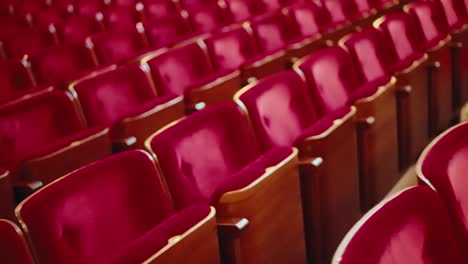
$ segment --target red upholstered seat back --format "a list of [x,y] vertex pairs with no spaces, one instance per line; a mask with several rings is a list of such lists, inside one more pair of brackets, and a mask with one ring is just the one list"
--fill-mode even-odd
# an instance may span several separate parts
[[132,58],[147,49],[147,44],[144,40],[142,33],[135,29],[130,30],[119,30],[102,32],[91,36],[87,38],[88,46],[92,46],[100,65],[107,65],[117,63],[122,63]]
[[443,10],[447,22],[450,29],[453,30],[459,29],[465,22],[468,17],[467,11],[463,2],[464,1],[444,0],[430,0],[435,4],[436,4],[439,10]]
[[57,28],[57,33],[59,37],[62,42],[82,44],[87,37],[100,31],[99,22],[95,19],[90,17],[82,16],[74,16],[67,19],[67,20],[56,26]]
[[215,2],[203,6],[189,12],[189,18],[191,22],[192,26],[196,32],[201,33],[210,32],[217,29],[230,24],[233,22],[229,12],[225,4],[221,5]]
[[321,5],[316,2],[312,2],[307,4],[299,5],[292,7],[288,10],[289,15],[302,36],[307,37],[311,37],[316,35],[319,33],[326,31],[329,26],[331,26],[331,20],[330,13]]
[[145,18],[149,19],[158,20],[166,18],[177,14],[178,10],[176,6],[174,1],[170,0],[142,0],[144,1],[140,1],[143,5],[143,14]]
[[246,108],[258,141],[263,151],[266,151],[278,146],[292,146],[297,137],[309,126],[319,119],[305,83],[300,76],[290,71],[286,71],[266,77],[247,90],[243,92],[239,98],[242,105]]
[[353,61],[347,52],[338,46],[328,48],[319,50],[302,60],[297,66],[305,76],[311,92],[313,96],[314,102],[317,106],[321,115],[325,115],[345,106],[348,102],[349,97],[352,92],[359,88],[359,80],[354,68]]
[[88,123],[91,127],[104,125],[111,126],[122,118],[134,113],[137,108],[156,97],[156,93],[148,75],[148,70],[137,64],[132,64],[116,68],[111,66],[96,75],[92,75],[74,84],[72,88],[76,93],[79,102]]
[[379,26],[380,30],[382,30],[387,37],[387,38],[391,40],[390,46],[394,49],[397,56],[398,61],[402,62],[406,62],[407,66],[410,66],[412,61],[422,56],[418,51],[418,47],[420,47],[423,40],[422,31],[417,27],[417,23],[414,17],[402,11],[393,12],[385,16]]
[[185,16],[184,18],[181,14],[177,14],[160,20],[149,20],[142,23],[145,29],[145,34],[148,40],[149,44],[152,48],[159,48],[168,46],[173,45],[189,37],[194,33],[189,22]]
[[33,87],[34,83],[31,75],[28,69],[27,70],[28,65],[24,65],[25,61],[12,60],[10,61],[3,61],[0,65],[0,101],[7,101],[17,96],[22,93],[26,90]]
[[33,261],[23,237],[20,229],[13,223],[8,220],[0,219],[0,258],[4,264],[32,264]]
[[153,136],[148,144],[156,155],[165,178],[174,200],[175,208],[180,209],[197,202],[208,203],[218,186],[227,180],[248,164],[260,156],[259,148],[245,118],[234,103],[221,103],[191,114],[177,123]]
[[374,28],[368,27],[359,32],[353,33],[346,38],[343,44],[349,52],[359,71],[359,75],[364,82],[372,82],[391,75],[389,68],[395,60],[396,55],[395,55],[393,50],[389,46],[389,41],[382,32]]
[[[252,5],[253,1],[245,0],[225,0],[226,3],[232,16],[234,21],[241,22],[247,20],[253,16],[255,15],[255,9],[254,11],[252,7],[251,9],[251,3]],[[258,10],[256,11],[260,11],[262,10]]]
[[17,214],[28,229],[30,238],[35,248],[38,258],[41,263],[98,263],[106,263],[132,242],[139,238],[175,213],[154,163],[150,156],[142,151],[128,151],[105,158],[75,171],[48,186],[27,199],[17,208]]
[[63,138],[84,129],[78,113],[70,96],[64,92],[56,91],[49,92],[45,91],[34,95],[26,99],[21,99],[7,104],[0,107],[0,167],[7,168],[12,172],[12,176],[16,178],[16,167],[24,158],[29,156]]
[[357,6],[353,0],[321,0],[322,4],[328,11],[330,15],[332,23],[336,25],[337,24],[342,24],[350,22],[354,19],[358,18],[360,14],[357,8]]
[[179,1],[182,7],[190,11],[195,10],[206,5],[209,5],[217,2],[217,0],[182,0],[180,1]]
[[206,38],[204,41],[208,49],[209,55],[216,70],[236,70],[251,58],[258,54],[258,49],[253,38],[245,27],[237,27],[226,32],[219,33]]
[[370,11],[374,9],[375,9],[375,0],[354,0],[356,7],[360,14],[368,13]]
[[91,68],[95,65],[90,51],[82,45],[61,45],[63,46],[55,47],[39,52],[30,56],[29,59],[31,63],[31,67],[38,84],[47,83],[58,83],[64,81],[70,81],[77,77],[79,73]]
[[19,32],[13,36],[3,41],[3,47],[8,57],[13,58],[20,58],[26,54],[30,54],[36,51],[46,47],[54,45],[55,41],[51,32],[47,29],[42,29],[37,28],[26,31]]
[[378,263],[461,263],[460,252],[448,219],[447,211],[436,192],[427,187],[417,186],[408,189],[378,205],[362,218],[351,230],[345,238],[335,254],[333,263],[359,263],[363,264]]
[[434,2],[424,1],[417,1],[412,3],[408,6],[406,10],[415,17],[418,25],[421,30],[425,43],[434,43],[434,44],[447,36],[448,28],[447,22],[443,13],[443,10],[439,10]]
[[138,15],[136,11],[135,6],[131,7],[109,7],[102,11],[103,17],[103,21],[107,29],[113,30],[117,30],[128,29],[134,28],[139,19]]
[[298,33],[295,30],[294,25],[291,24],[286,16],[279,12],[272,15],[267,15],[252,21],[251,26],[255,40],[256,40],[257,44],[264,53],[269,53],[277,51],[286,48],[289,41],[296,37]]
[[467,219],[468,213],[468,196],[466,180],[466,172],[468,169],[468,141],[466,136],[468,132],[468,123],[463,123],[450,130],[435,140],[424,152],[418,162],[418,165],[423,181],[427,181],[435,188],[442,198],[452,217],[453,225],[456,230],[464,249],[468,244],[468,223]]
[[207,55],[205,51],[198,43],[194,42],[183,46],[172,49],[146,61],[145,61],[149,66],[159,94],[163,95],[170,94],[183,95],[185,91],[202,79],[214,73],[214,71]]

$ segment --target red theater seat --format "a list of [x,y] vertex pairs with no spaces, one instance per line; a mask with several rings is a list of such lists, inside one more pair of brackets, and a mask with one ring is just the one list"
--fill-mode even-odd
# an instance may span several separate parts
[[20,61],[16,60],[8,60],[0,62],[0,102],[8,101],[21,96],[22,95],[29,92],[29,91],[35,84],[31,71],[30,66],[27,61],[23,60]]
[[103,16],[103,22],[107,30],[123,30],[135,28],[135,24],[140,21],[140,17],[135,6],[131,7],[124,7],[118,6],[120,7],[109,7],[102,11],[101,12]]
[[332,34],[329,33],[328,36],[332,41],[336,41],[345,35],[354,31],[353,21],[357,21],[360,17],[361,14],[358,11],[356,4],[351,0],[321,0],[320,2],[323,7],[327,12],[329,16]]
[[35,79],[38,84],[44,84],[61,85],[76,79],[86,71],[97,65],[97,64],[92,55],[91,51],[82,45],[71,45],[65,44],[47,49],[32,55],[28,57]]
[[[191,206],[195,203],[211,204],[216,207],[218,220],[221,226],[237,224],[228,228],[219,228],[223,259],[227,263],[239,262],[264,263],[305,263],[304,235],[299,180],[297,168],[297,152],[287,147],[274,149],[262,155],[244,116],[234,103],[222,103],[194,113],[166,128],[157,132],[147,140],[147,146],[156,156],[170,192],[174,200],[174,204],[177,210]],[[248,226],[239,231],[247,222],[239,219],[245,217],[248,221]]]
[[234,26],[228,30],[209,36],[203,40],[206,45],[211,61],[216,71],[232,71],[240,69],[241,75],[242,83],[249,83],[273,73],[278,72],[285,69],[286,65],[285,52],[281,51],[274,53],[262,53],[258,46],[257,46],[253,37],[250,33],[252,29],[248,26]]
[[147,39],[150,47],[156,49],[173,45],[195,36],[194,31],[191,26],[186,16],[183,12],[160,20],[147,20],[142,23],[145,33]]
[[57,44],[58,40],[54,26],[51,26],[46,29],[44,28],[34,28],[26,31],[22,31],[6,39],[0,41],[1,48],[3,49],[7,57],[10,58],[18,59],[22,57],[27,54],[30,54],[44,48]]
[[331,258],[331,255],[344,234],[360,216],[359,199],[359,180],[357,172],[357,156],[356,137],[353,119],[355,110],[345,106],[327,115],[321,115],[314,104],[306,85],[299,75],[293,72],[282,72],[263,79],[251,86],[243,89],[235,97],[239,105],[246,110],[261,147],[264,152],[283,146],[294,146],[298,148],[301,167],[302,192],[308,249],[309,261],[315,263],[324,263]]
[[239,71],[222,71],[218,72],[213,69],[206,51],[198,42],[192,42],[164,52],[148,56],[142,59],[141,63],[148,65],[151,70],[152,77],[155,82],[158,94],[165,95],[171,94],[180,95],[184,95],[184,99],[186,107],[186,112],[192,112],[203,108],[208,105],[223,101],[230,101],[235,92],[241,87],[240,75]]
[[92,48],[97,60],[100,65],[121,64],[126,62],[148,51],[148,44],[144,35],[144,31],[140,26],[136,26],[134,29],[122,30],[107,31],[96,34],[89,37],[86,40],[87,47]]
[[262,13],[263,11],[261,7],[259,8],[252,8],[250,4],[255,2],[254,1],[244,0],[225,0],[226,3],[232,17],[234,21],[239,22],[243,22],[249,19],[257,14],[256,12]]
[[214,213],[207,205],[197,204],[178,210],[174,209],[152,158],[144,151],[128,151],[98,161],[75,171],[46,187],[20,204],[16,210],[16,214],[28,231],[28,235],[38,259],[42,263],[65,263],[72,260],[79,263],[181,263],[187,260],[187,252],[189,248],[191,261],[199,263],[219,263],[218,249]]
[[9,220],[0,219],[0,258],[4,264],[33,264],[34,262],[22,233],[20,229],[12,222],[8,221]]
[[[400,169],[403,170],[417,159],[422,149],[427,143],[429,138],[428,87],[427,73],[425,65],[427,61],[426,56],[422,53],[417,51],[413,52],[415,47],[410,43],[407,35],[401,35],[409,32],[400,32],[398,41],[395,34],[393,43],[389,35],[373,28],[366,28],[361,31],[354,33],[346,37],[340,42],[349,52],[355,62],[362,80],[368,83],[373,83],[377,85],[384,85],[388,81],[393,73],[397,79],[397,92],[398,130]],[[388,24],[384,23],[380,25],[383,28],[387,28]]]
[[69,18],[63,22],[56,26],[58,35],[61,42],[66,43],[71,43],[82,44],[87,37],[94,34],[104,30],[104,26],[101,20],[92,17],[80,16],[75,16]]
[[143,19],[141,20],[155,20],[153,21],[164,19],[173,16],[177,15],[180,11],[178,7],[174,1],[170,0],[143,0],[138,3],[142,4],[138,7],[140,9],[141,15]]
[[396,78],[389,78],[386,83],[378,83],[366,82],[360,79],[351,57],[347,52],[338,46],[329,48],[318,51],[298,62],[295,68],[305,76],[315,103],[321,115],[328,115],[347,105],[356,105],[357,130],[361,201],[362,210],[366,211],[382,199],[399,180],[398,159],[397,115],[396,100],[394,95]]
[[170,94],[163,96],[157,96],[154,86],[150,78],[148,67],[132,64],[119,67],[111,66],[98,72],[93,73],[71,84],[69,88],[77,97],[80,106],[87,121],[87,125],[91,127],[107,126],[111,128],[110,135],[117,149],[136,148],[142,148],[147,137],[160,128],[184,115],[184,108],[182,99]]
[[425,149],[418,162],[416,167],[419,179],[422,184],[426,184],[434,188],[440,195],[451,216],[451,224],[456,231],[456,235],[466,258],[466,249],[468,245],[468,225],[466,219],[468,210],[466,184],[465,185],[466,173],[468,166],[468,142],[466,137],[468,130],[468,123],[464,122],[448,130],[436,138]]
[[12,184],[17,188],[18,197],[25,195],[77,168],[110,154],[111,149],[107,129],[100,128],[86,129],[71,97],[64,92],[46,90],[0,106],[0,166],[10,171]]
[[207,4],[195,10],[189,11],[189,18],[192,26],[197,33],[204,33],[213,31],[225,26],[232,24],[234,22],[225,4],[220,4],[216,2],[215,3]]
[[437,193],[429,188],[418,186],[407,189],[392,197],[387,199],[375,207],[360,220],[346,236],[337,250],[332,263],[337,264],[361,264],[380,263],[384,264],[397,263],[464,263],[448,218],[447,211]]

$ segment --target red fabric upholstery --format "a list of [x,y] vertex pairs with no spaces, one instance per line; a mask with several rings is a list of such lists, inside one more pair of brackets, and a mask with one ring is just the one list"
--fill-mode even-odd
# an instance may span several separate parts
[[391,67],[396,71],[404,69],[410,66],[416,60],[422,57],[424,54],[417,49],[422,45],[423,39],[422,33],[417,26],[417,22],[414,17],[402,11],[392,12],[385,17],[379,27],[391,42],[391,47],[395,52],[397,60]]
[[143,4],[143,16],[148,19],[159,20],[170,17],[178,14],[178,10],[174,2],[170,0],[144,0],[140,2]]
[[456,234],[459,238],[462,246],[465,250],[468,245],[468,223],[467,219],[468,211],[468,199],[465,181],[466,172],[468,168],[468,141],[465,139],[468,132],[468,123],[464,123],[452,129],[441,137],[436,139],[433,144],[426,151],[426,155],[423,154],[418,163],[422,174],[435,188],[442,198],[451,216],[452,224],[456,229]]
[[312,2],[307,4],[297,5],[287,9],[287,11],[291,19],[294,23],[294,27],[297,28],[301,36],[306,37],[311,37],[323,32],[327,31],[332,24],[330,14],[324,7],[316,2]]
[[91,42],[99,64],[106,65],[117,63],[122,63],[144,52],[148,48],[145,41],[143,39],[143,35],[135,29],[131,30],[125,30],[107,31],[90,36],[87,40]]
[[183,8],[189,11],[197,10],[198,9],[204,6],[212,4],[218,2],[215,0],[181,0],[180,3]]
[[22,31],[15,35],[3,41],[3,47],[8,57],[13,58],[21,58],[23,55],[32,53],[43,48],[54,45],[55,44],[54,39],[52,33],[45,29],[36,28],[26,31]]
[[88,136],[94,131],[85,130],[84,126],[81,122],[78,113],[70,96],[61,91],[53,91],[51,92],[44,92],[34,95],[29,98],[20,100],[4,105],[0,109],[0,166],[9,169],[12,173],[13,181],[18,180],[19,175],[16,175],[16,171],[21,162],[27,159],[38,156],[38,154],[46,154],[60,149],[71,144],[75,141]]
[[57,32],[59,37],[62,42],[82,44],[85,39],[89,36],[94,34],[100,31],[99,24],[94,18],[83,16],[75,16],[71,17],[62,23],[57,26]]
[[206,38],[204,41],[207,47],[212,63],[216,70],[235,70],[252,60],[258,53],[258,48],[253,38],[244,27],[237,27],[226,32],[219,33]]
[[33,87],[34,83],[32,77],[30,73],[22,62],[15,60],[11,60],[9,61],[3,61],[0,65],[0,101],[7,101],[19,96],[29,89]]
[[44,83],[55,84],[61,83],[65,81],[70,81],[77,78],[82,72],[95,66],[90,50],[89,50],[82,45],[61,45],[63,46],[53,47],[29,56],[29,60],[31,63],[31,67],[37,83],[42,84]]
[[423,36],[424,41],[423,45],[423,49],[431,48],[438,44],[441,40],[447,37],[448,27],[447,22],[444,16],[443,11],[438,9],[436,4],[434,2],[424,1],[417,1],[410,4],[407,8],[407,12],[414,16],[421,31]]
[[234,23],[227,8],[225,5],[221,5],[216,2],[214,3],[208,4],[193,11],[190,11],[189,16],[192,26],[196,32],[201,33],[210,32],[227,25]]
[[148,73],[137,64],[132,64],[119,67],[115,69],[111,67],[101,73],[81,81],[73,87],[77,94],[78,99],[89,126],[93,127],[100,126],[114,126],[123,118],[130,116],[137,115],[155,107],[174,98],[170,95],[158,98],[149,78]]
[[243,93],[239,98],[247,110],[258,141],[261,147],[265,151],[278,146],[292,146],[297,138],[306,129],[319,119],[304,81],[294,72],[285,71],[280,73],[269,76],[261,80],[255,85]]
[[215,74],[205,50],[198,44],[198,43],[194,42],[189,44],[169,50],[147,61],[147,63],[150,67],[153,79],[155,82],[158,93],[162,95],[171,94],[182,95],[192,87],[197,84]]
[[321,0],[322,4],[328,11],[330,15],[332,23],[335,25],[347,24],[360,17],[360,13],[355,2],[352,0]]
[[447,212],[436,192],[427,187],[417,186],[405,190],[396,196],[378,205],[358,222],[344,240],[333,258],[340,263],[345,264],[358,263],[363,264],[378,263],[462,263],[460,252],[448,219]]
[[194,203],[216,203],[221,195],[227,191],[234,190],[244,187],[260,176],[266,168],[291,153],[291,149],[276,149],[262,158],[259,148],[245,118],[238,108],[232,103],[220,103],[194,113],[172,126],[162,131],[151,139],[150,145],[152,150],[156,155],[177,208],[184,208]]
[[445,17],[449,27],[452,31],[460,29],[467,22],[468,16],[467,11],[463,2],[464,1],[442,0],[431,0],[436,5],[438,9],[444,11]]
[[354,0],[356,7],[360,14],[368,13],[376,10],[375,0]]
[[356,64],[355,67],[359,69],[359,76],[365,83],[374,82],[379,82],[383,80],[380,84],[384,84],[392,74],[388,67],[396,60],[393,48],[389,47],[390,41],[382,32],[374,28],[369,27],[362,30],[362,31],[351,34],[344,42],[344,44]]
[[233,20],[237,22],[241,22],[249,19],[256,14],[255,13],[254,9],[253,11],[250,5],[253,1],[245,0],[227,0],[225,1],[229,9],[230,13],[233,18]]
[[8,15],[10,16],[4,16],[0,17],[0,39],[6,39],[14,35],[23,30],[27,29],[29,25],[28,25],[27,21],[16,16],[12,16]]
[[370,87],[366,86],[366,89],[372,89],[367,93],[360,91],[360,84],[357,73],[354,70],[353,62],[348,53],[338,46],[328,48],[319,50],[304,59],[296,66],[304,73],[315,103],[319,110],[320,115],[326,115],[348,104],[351,98],[356,99],[360,99],[350,96],[355,92],[364,93],[361,95],[370,95],[375,92],[377,87]]
[[32,258],[30,254],[21,232],[19,228],[13,223],[7,220],[0,219],[0,258],[4,264],[32,264],[33,262]]
[[102,11],[104,18],[104,23],[107,29],[113,30],[117,30],[130,29],[134,28],[139,19],[139,17],[135,9],[135,6],[131,7],[110,7]]
[[[175,212],[153,161],[148,154],[141,151],[129,151],[111,156],[77,170],[25,200],[19,210],[19,215],[28,228],[30,237],[41,263],[63,263],[72,260],[77,263],[106,263],[119,255],[136,241],[140,239],[151,241],[166,240],[165,234],[179,234],[203,218],[202,213],[181,212],[181,216],[175,216]],[[158,251],[164,245],[161,241],[159,243],[142,245],[140,258],[146,258]],[[155,237],[148,239],[147,235],[154,231],[160,225],[163,236],[154,233]],[[202,212],[208,212],[204,207]]]
[[294,26],[286,16],[279,12],[272,14],[268,15],[254,19],[251,23],[251,28],[252,28],[254,37],[258,45],[264,53],[272,53],[286,48],[288,44],[295,40],[298,36],[298,32],[295,32]]
[[150,46],[154,48],[159,48],[173,45],[194,35],[190,24],[188,20],[184,17],[179,14],[178,14],[159,20],[149,20],[142,23],[145,29],[145,33],[148,40]]
[[88,0],[84,1],[76,1],[76,3],[74,3],[74,9],[76,14],[80,16],[84,16],[93,17],[101,10],[104,9],[105,5],[102,1],[91,0]]

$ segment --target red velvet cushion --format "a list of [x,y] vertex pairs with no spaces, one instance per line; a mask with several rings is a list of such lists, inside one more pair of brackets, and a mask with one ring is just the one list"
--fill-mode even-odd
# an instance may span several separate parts
[[348,53],[338,46],[334,46],[329,48],[318,50],[303,60],[298,64],[299,69],[304,73],[315,103],[321,116],[325,115],[342,107],[347,104],[351,94],[359,88],[359,80],[357,74],[354,70],[353,62]]
[[177,12],[177,8],[175,4],[176,3],[171,0],[144,0],[140,2],[144,5],[144,10],[143,10],[145,17],[150,18],[156,20],[161,20],[161,19],[169,17],[176,14]]
[[332,23],[336,25],[348,23],[358,18],[360,14],[355,3],[351,0],[336,0],[332,1],[326,0],[322,0],[321,2],[323,6],[327,9],[331,16]]
[[95,52],[99,64],[106,65],[117,63],[122,63],[140,54],[144,53],[147,47],[142,38],[142,35],[134,29],[130,30],[122,30],[108,31],[93,35],[88,38],[92,43],[93,49]]
[[197,33],[201,33],[210,32],[217,29],[230,24],[233,22],[228,10],[225,5],[220,5],[216,2],[205,5],[190,12],[189,18],[193,27]]
[[250,4],[253,2],[249,0],[227,0],[226,3],[230,12],[231,15],[236,22],[241,22],[247,20],[253,16],[254,16],[255,11],[251,8]]
[[[83,131],[84,126],[81,122],[77,111],[72,100],[67,94],[57,91],[39,93],[27,99],[21,100],[5,105],[0,108],[0,166],[7,168],[12,172],[13,177],[19,176],[15,173],[19,162],[32,155],[34,156],[46,150],[57,149],[63,146],[71,143],[68,139],[74,140],[76,135],[82,130],[85,135],[89,135]],[[57,148],[51,147],[58,143]]]
[[82,44],[86,37],[98,32],[100,30],[96,21],[96,20],[90,17],[82,16],[72,16],[62,23],[57,26],[57,32],[62,42],[71,43]]
[[161,20],[150,20],[143,22],[145,30],[145,34],[148,40],[149,44],[152,48],[159,48],[173,45],[178,43],[193,36],[194,34],[192,29],[187,19],[178,14],[174,15]]
[[27,227],[36,252],[41,263],[66,263],[72,260],[76,263],[105,263],[132,243],[149,232],[170,217],[175,213],[153,161],[148,154],[141,151],[128,151],[108,157],[77,170],[44,188],[23,202],[19,210],[19,214]]
[[132,243],[120,253],[113,257],[109,263],[116,264],[123,264],[142,263],[151,256],[167,245],[169,239],[177,235],[181,235],[206,217],[210,213],[210,209],[207,205],[195,204],[174,214],[157,226]]
[[150,145],[152,150],[156,155],[177,208],[184,208],[191,204],[199,202],[206,203],[211,200],[216,190],[224,181],[236,181],[235,174],[260,156],[260,150],[242,113],[233,103],[221,103],[192,114],[154,136],[151,140]]
[[256,136],[261,148],[265,151],[278,146],[291,146],[295,140],[302,132],[302,131],[319,119],[315,109],[305,83],[297,74],[293,72],[286,71],[269,76],[261,80],[241,95],[240,99],[248,112]]
[[380,31],[371,27],[366,27],[362,31],[353,33],[343,42],[345,46],[352,58],[358,71],[362,83],[372,82],[393,75],[389,68],[397,60],[393,49],[389,46],[390,40]]
[[467,219],[468,213],[468,196],[466,180],[466,172],[468,169],[468,142],[467,138],[468,132],[468,123],[464,123],[452,129],[441,137],[436,139],[419,161],[419,165],[423,176],[433,185],[441,196],[449,210],[452,217],[452,223],[456,230],[464,249],[468,247],[468,223]]
[[7,264],[32,264],[33,262],[30,254],[26,244],[22,236],[20,229],[13,223],[6,220],[0,219],[0,258],[2,263]]
[[108,7],[102,11],[104,18],[104,22],[107,29],[114,30],[122,30],[131,29],[135,27],[135,25],[139,20],[134,6],[129,8],[127,7]]
[[43,48],[54,45],[54,42],[51,33],[46,29],[39,28],[35,28],[27,31],[22,31],[9,38],[3,42],[3,48],[8,57],[13,58],[21,58],[23,55],[32,53]]
[[32,77],[22,62],[15,60],[11,60],[7,61],[3,61],[0,65],[0,101],[7,101],[17,97],[29,89],[33,87],[33,82]]
[[172,49],[145,62],[150,66],[153,79],[155,80],[156,86],[159,94],[170,94],[183,95],[185,91],[189,89],[193,84],[215,73],[210,63],[208,56],[201,46],[195,42],[183,46]]
[[[98,126],[103,125],[112,126],[122,118],[135,113],[135,111],[147,110],[147,107],[143,107],[144,104],[149,103],[156,98],[156,93],[150,81],[147,73],[137,64],[132,64],[116,68],[110,67],[102,73],[77,83],[73,88],[77,92],[78,99],[89,126]],[[144,109],[137,110],[140,106]]]
[[235,70],[242,66],[250,59],[258,54],[258,49],[253,38],[245,28],[241,27],[237,27],[231,30],[213,35],[204,40],[214,67],[217,70]]
[[330,14],[324,7],[316,2],[312,2],[310,3],[304,4],[291,7],[288,12],[295,25],[298,29],[301,35],[305,37],[311,37],[323,32],[327,30],[332,24]]
[[253,34],[258,45],[264,53],[271,53],[276,52],[287,47],[288,43],[293,39],[298,36],[293,34],[294,28],[289,22],[286,16],[279,12],[275,12],[274,14],[269,14],[265,16],[254,19],[251,23],[251,27],[253,31]]
[[438,9],[443,11],[445,15],[445,18],[449,27],[452,31],[460,29],[466,23],[467,17],[467,11],[463,1],[441,0],[430,0],[435,4],[436,4]]
[[462,263],[459,250],[447,216],[447,212],[436,192],[427,187],[418,186],[404,190],[398,195],[378,205],[357,223],[346,237],[335,254],[335,259],[343,264],[358,263],[362,264],[379,263]]
[[38,83],[52,83],[50,84],[60,83],[64,81],[69,81],[75,79],[84,71],[91,68],[95,65],[93,59],[89,50],[82,45],[63,45],[58,47],[54,47],[32,55],[28,58],[31,62],[32,71],[34,72],[35,78]]

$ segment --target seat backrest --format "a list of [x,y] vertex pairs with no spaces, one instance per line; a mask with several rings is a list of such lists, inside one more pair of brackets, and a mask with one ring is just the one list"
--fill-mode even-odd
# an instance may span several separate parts
[[379,28],[391,41],[390,47],[395,51],[397,60],[401,62],[408,61],[408,63],[420,57],[422,53],[417,49],[422,46],[423,38],[420,28],[417,27],[417,23],[414,17],[402,11],[394,11],[382,18],[373,25]]
[[117,63],[122,63],[145,51],[148,47],[143,35],[144,33],[139,29],[136,28],[131,30],[119,30],[102,32],[91,36],[86,39],[87,46],[92,48],[100,65],[107,65]]
[[212,198],[217,186],[228,180],[235,173],[260,156],[259,148],[244,116],[234,103],[219,103],[187,116],[171,126],[157,132],[147,140],[146,145],[156,156],[173,198],[176,209],[180,209],[197,202],[208,203]]
[[192,11],[204,7],[202,6],[213,4],[217,2],[217,0],[181,0],[179,1],[181,5],[185,10]]
[[332,263],[360,263],[364,264],[373,263],[462,263],[460,251],[450,224],[447,211],[436,191],[424,186],[415,186],[404,190],[380,203],[365,215],[361,219],[348,233],[343,240],[335,253]]
[[247,112],[257,139],[261,147],[264,152],[278,146],[292,146],[299,135],[308,127],[318,120],[318,116],[315,109],[306,84],[299,75],[291,71],[284,71],[264,78],[253,85],[243,89],[235,97],[237,103],[243,107]]
[[32,88],[35,84],[33,77],[30,70],[30,66],[27,61],[23,60],[22,61],[16,60],[7,60],[0,63],[0,102],[4,102],[12,99],[23,93],[30,88]]
[[227,25],[233,23],[233,21],[229,11],[226,5],[222,4],[222,5],[216,2],[208,4],[196,9],[189,12],[189,18],[192,26],[194,30],[198,33],[203,33],[210,32]]
[[103,21],[107,30],[122,30],[134,28],[136,23],[139,22],[139,16],[136,10],[135,6],[131,8],[126,7],[117,7],[109,7],[102,11],[103,17]]
[[94,61],[90,50],[82,45],[69,45],[63,44],[63,45],[45,50],[32,55],[28,57],[33,73],[38,84],[48,83],[51,84],[58,84],[65,81],[70,81],[78,77],[79,73],[96,65]]
[[84,129],[84,125],[70,95],[61,91],[52,91],[46,90],[24,99],[20,99],[1,106],[0,109],[0,167],[9,169],[13,176],[12,181],[14,182],[20,177],[16,173],[17,167],[19,163],[39,150],[81,130]]
[[256,41],[262,52],[267,53],[275,52],[279,50],[284,49],[287,47],[289,41],[295,38],[299,34],[294,26],[287,17],[280,12],[276,12],[276,13],[253,19],[249,26],[252,28],[253,35]]
[[365,82],[372,82],[391,75],[392,74],[389,69],[395,60],[396,55],[394,55],[394,51],[389,47],[389,41],[383,33],[383,32],[371,27],[366,27],[362,31],[353,33],[347,36],[340,41],[342,45],[347,49],[353,60],[361,78]]
[[0,219],[0,258],[4,264],[32,264],[33,260],[23,236],[21,230],[13,223],[7,220]]
[[26,54],[30,54],[35,52],[46,47],[56,44],[55,30],[50,27],[46,29],[42,28],[34,28],[27,31],[22,31],[9,38],[2,41],[3,48],[6,54],[10,58],[21,58]]
[[335,25],[349,23],[360,16],[360,12],[358,11],[356,3],[352,0],[321,0],[322,4],[328,11],[330,15],[332,23]]
[[179,10],[174,1],[170,0],[142,0],[144,1],[139,1],[143,4],[142,9],[143,17],[146,19],[158,20],[162,19],[176,15],[179,11]]
[[69,88],[77,97],[80,106],[87,121],[88,126],[94,127],[103,125],[107,126],[111,126],[122,118],[134,113],[138,107],[142,107],[145,103],[156,98],[156,94],[153,84],[149,77],[148,69],[138,64],[131,64],[119,67],[111,66],[103,70],[96,74],[92,74],[77,81],[71,84]]
[[74,16],[69,18],[57,26],[57,32],[59,37],[61,41],[67,43],[71,43],[82,44],[87,37],[100,32],[103,28],[102,22],[99,21],[92,17],[80,16]]
[[194,35],[194,32],[186,16],[181,13],[163,19],[157,20],[148,20],[143,22],[143,26],[145,30],[145,34],[149,44],[149,46],[155,49],[159,48],[173,45]]
[[197,42],[194,42],[169,50],[153,57],[144,58],[141,63],[147,63],[151,70],[151,74],[155,83],[158,94],[163,95],[173,94],[178,95],[183,95],[185,91],[198,82],[214,73],[214,72],[205,49]]
[[352,92],[359,88],[359,80],[357,74],[354,70],[353,61],[347,52],[337,45],[329,48],[319,50],[297,62],[294,67],[304,74],[306,79],[315,104],[317,106],[321,116],[325,115],[339,109],[348,104],[348,100]]
[[211,61],[216,70],[236,70],[251,58],[258,54],[258,48],[253,37],[245,27],[235,27],[228,31],[209,36],[204,41],[207,47],[210,58]]
[[462,1],[448,0],[430,0],[437,6],[439,10],[443,10],[446,20],[450,29],[453,30],[459,29],[463,24],[465,20],[468,16],[467,11]]
[[17,207],[16,213],[21,222],[28,230],[28,235],[33,245],[34,250],[40,263],[68,263],[72,261],[76,263],[106,263],[122,250],[134,241],[174,214],[174,210],[152,158],[146,152],[135,150],[113,155],[81,168],[54,182],[28,198]]
[[468,131],[468,123],[465,122],[448,130],[435,139],[426,148],[418,161],[417,166],[418,175],[421,180],[427,184],[434,187],[442,198],[451,216],[452,224],[456,229],[462,248],[466,248],[468,244],[468,224],[467,220],[468,210],[468,198],[465,180],[468,167],[468,140],[466,140],[466,134]]
[[253,1],[245,0],[225,0],[226,3],[232,17],[234,21],[238,22],[242,22],[249,19],[255,15],[255,14],[254,10],[250,7]]
[[368,13],[369,12],[375,8],[375,0],[354,0],[356,7],[360,14]]
[[435,45],[439,41],[447,36],[448,29],[448,25],[442,10],[439,10],[434,2],[424,1],[415,1],[405,7],[405,11],[415,17],[418,25],[421,30],[425,43],[431,47],[431,44]]
[[323,32],[327,30],[331,25],[331,20],[330,13],[321,5],[317,2],[311,2],[311,3],[293,6],[290,8],[286,9],[291,19],[295,25],[293,26],[298,29],[299,33],[304,37],[311,37]]

